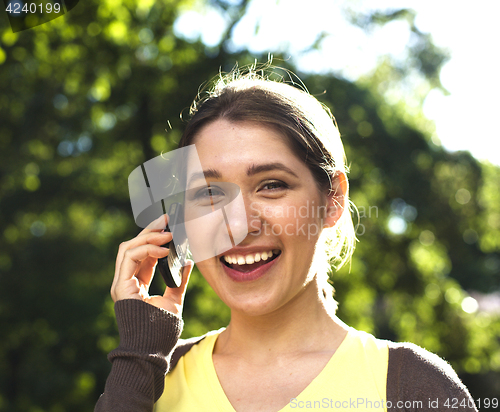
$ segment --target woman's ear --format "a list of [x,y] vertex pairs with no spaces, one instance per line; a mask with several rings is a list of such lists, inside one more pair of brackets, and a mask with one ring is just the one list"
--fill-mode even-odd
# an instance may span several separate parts
[[324,228],[333,227],[341,217],[346,205],[346,198],[348,187],[347,179],[343,172],[338,171],[332,178],[332,184],[330,192],[327,196],[327,211],[323,226]]

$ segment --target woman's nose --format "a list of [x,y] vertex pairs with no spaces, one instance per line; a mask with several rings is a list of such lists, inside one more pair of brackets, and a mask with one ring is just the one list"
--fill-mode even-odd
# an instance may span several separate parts
[[248,234],[254,234],[254,235],[260,231],[262,227],[261,214],[257,203],[251,201],[249,198],[245,197],[240,193],[237,198],[225,207],[226,221],[228,223],[230,234],[235,245],[241,243],[246,238]]
[[245,208],[247,213],[247,217],[248,233],[255,236],[259,234],[262,229],[262,214],[258,202],[249,201],[245,203]]

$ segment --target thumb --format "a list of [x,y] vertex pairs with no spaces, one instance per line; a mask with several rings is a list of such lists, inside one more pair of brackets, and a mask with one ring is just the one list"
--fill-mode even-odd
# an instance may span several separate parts
[[191,260],[186,260],[187,265],[183,267],[182,274],[182,282],[178,288],[169,288],[167,287],[164,293],[164,297],[168,297],[168,298],[172,299],[182,305],[184,300],[185,294],[187,289],[187,285],[195,263]]

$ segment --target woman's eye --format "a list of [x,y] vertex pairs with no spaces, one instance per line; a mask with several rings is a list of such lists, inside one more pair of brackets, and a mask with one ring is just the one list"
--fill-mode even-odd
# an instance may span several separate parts
[[221,196],[224,196],[224,192],[220,189],[216,187],[206,187],[196,192],[195,196],[195,200],[196,199],[200,201],[207,201],[216,203],[220,200]]
[[271,181],[263,184],[261,190],[270,190],[275,191],[280,189],[284,189],[288,188],[288,185],[285,183],[281,181]]

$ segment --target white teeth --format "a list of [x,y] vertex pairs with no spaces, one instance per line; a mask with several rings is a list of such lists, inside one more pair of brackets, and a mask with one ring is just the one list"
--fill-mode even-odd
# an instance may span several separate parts
[[265,251],[263,252],[252,254],[246,256],[240,255],[233,255],[231,256],[227,255],[223,257],[225,261],[230,264],[239,264],[237,265],[252,264],[261,260],[265,261],[271,258],[273,254],[277,255],[281,252],[277,249],[275,250]]
[[264,252],[261,254],[262,258],[262,260],[266,260],[272,257],[273,253],[272,251],[267,251],[269,252]]

